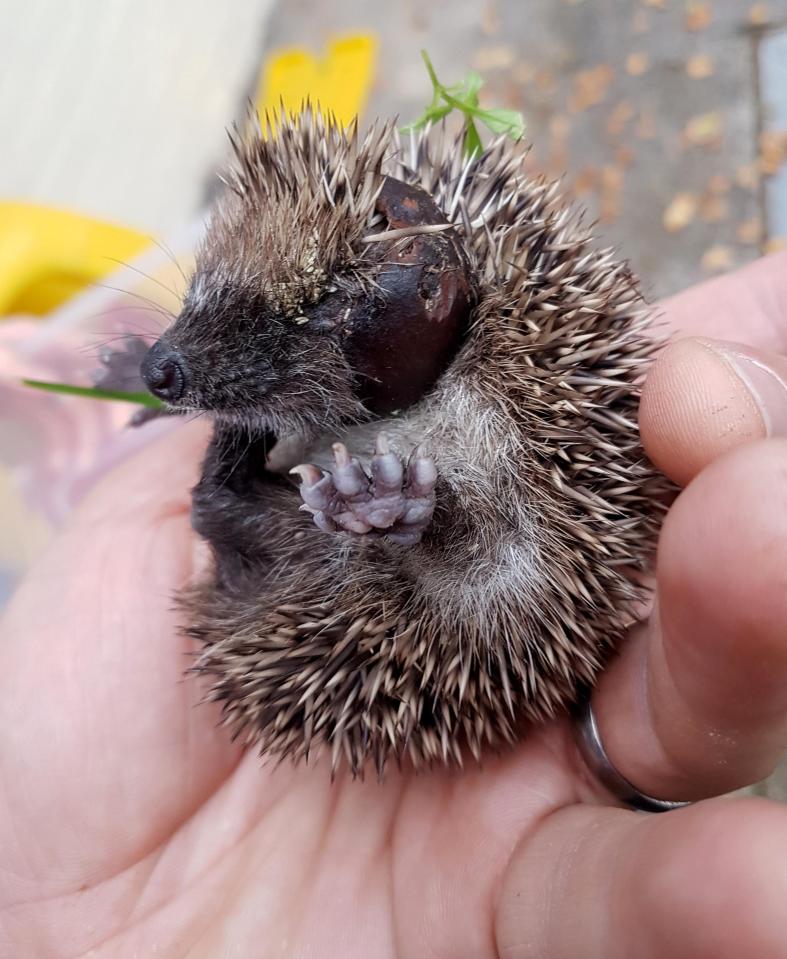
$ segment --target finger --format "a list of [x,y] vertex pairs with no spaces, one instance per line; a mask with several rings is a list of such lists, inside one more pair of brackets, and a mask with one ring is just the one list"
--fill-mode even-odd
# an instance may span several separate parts
[[648,456],[657,467],[680,485],[685,485],[707,465],[728,450],[752,440],[775,436],[787,437],[787,359],[735,343],[717,340],[688,338],[667,346],[650,371],[644,385],[639,415],[641,437]]
[[719,794],[754,782],[768,775],[783,755],[787,735],[787,440],[771,440],[749,445],[724,456],[701,473],[678,498],[667,517],[660,538],[657,566],[657,610],[650,623],[632,638],[601,679],[593,702],[601,735],[610,759],[622,774],[644,792],[664,799],[693,799]]
[[787,250],[761,259],[733,273],[703,283],[666,300],[662,305],[664,317],[670,329],[677,334],[714,337],[745,342],[759,348],[779,352],[787,352]]
[[502,880],[495,925],[498,955],[511,959],[546,957],[550,959],[698,959],[737,959],[741,956],[787,958],[784,930],[784,904],[787,899],[787,874],[783,867],[787,838],[787,809],[763,800],[716,800],[656,817],[607,808],[572,807],[553,814],[515,850]]
[[208,424],[198,421],[170,429],[112,472],[100,476],[74,515],[72,525],[90,526],[105,520],[114,520],[141,511],[141,518],[148,520],[172,510],[189,511],[191,489],[198,479],[199,466],[210,434]]

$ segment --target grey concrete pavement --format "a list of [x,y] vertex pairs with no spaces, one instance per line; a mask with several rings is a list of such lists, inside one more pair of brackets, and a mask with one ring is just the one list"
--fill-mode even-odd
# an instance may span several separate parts
[[[783,81],[787,0],[775,0],[766,6],[733,0],[683,3],[676,0],[438,0],[374,5],[360,0],[323,4],[313,0],[290,0],[275,7],[268,28],[267,46],[305,42],[319,50],[331,34],[361,27],[381,36],[381,63],[369,111],[413,119],[429,97],[429,86],[417,51],[426,46],[442,78],[457,81],[470,66],[481,71],[488,81],[483,95],[496,105],[514,106],[525,114],[533,169],[565,177],[566,188],[599,219],[599,233],[628,256],[653,297],[674,292],[705,276],[749,261],[787,229],[781,216],[766,217],[760,166],[761,136],[766,128],[787,127],[787,86]],[[774,181],[766,197],[775,212],[787,190]],[[767,94],[769,116],[764,111],[763,91]]]

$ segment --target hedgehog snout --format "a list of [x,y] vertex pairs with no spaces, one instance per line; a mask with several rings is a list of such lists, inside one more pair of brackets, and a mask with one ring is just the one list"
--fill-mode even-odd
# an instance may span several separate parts
[[166,402],[175,402],[183,396],[186,390],[188,378],[186,364],[181,354],[159,340],[150,349],[143,359],[140,370],[141,376],[146,386],[153,395]]

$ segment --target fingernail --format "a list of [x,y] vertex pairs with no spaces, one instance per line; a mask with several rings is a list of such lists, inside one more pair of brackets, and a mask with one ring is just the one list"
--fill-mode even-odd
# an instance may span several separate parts
[[767,437],[787,437],[787,361],[781,357],[769,357],[765,354],[746,346],[732,342],[702,339],[703,344],[724,359],[746,387],[757,407],[763,420]]

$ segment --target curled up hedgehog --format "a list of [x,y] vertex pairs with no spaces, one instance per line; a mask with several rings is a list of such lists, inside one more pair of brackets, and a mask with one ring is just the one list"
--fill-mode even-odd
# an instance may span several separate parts
[[655,348],[644,303],[628,266],[594,247],[579,217],[561,205],[556,186],[524,175],[524,146],[502,139],[471,160],[439,129],[401,145],[392,127],[377,125],[364,138],[307,109],[264,136],[259,130],[235,142],[236,162],[207,228],[182,312],[142,359],[141,379],[173,411],[208,411],[216,425],[193,498],[193,523],[216,557],[212,576],[181,598],[188,631],[200,644],[195,669],[206,676],[228,726],[263,753],[298,760],[326,750],[334,769],[345,760],[355,775],[372,762],[381,776],[388,760],[453,764],[509,743],[574,702],[595,678],[635,618],[669,486],[642,454],[636,423],[639,383]]

